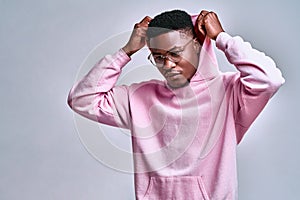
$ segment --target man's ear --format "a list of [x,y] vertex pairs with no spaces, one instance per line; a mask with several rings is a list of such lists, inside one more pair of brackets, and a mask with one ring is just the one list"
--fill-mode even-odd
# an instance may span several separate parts
[[203,45],[206,35],[206,31],[204,26],[199,23],[199,19],[200,15],[199,14],[195,21],[194,25],[194,29],[196,34],[196,36],[200,44]]
[[150,38],[146,37],[145,38],[146,44],[149,48],[150,42]]
[[[201,27],[201,25],[199,23],[199,18],[202,16],[199,14],[195,14],[197,15],[191,15],[191,18],[194,26],[194,30],[196,34],[196,36],[201,46],[202,45],[203,45],[206,36],[205,27]],[[202,34],[200,31],[201,28]]]
[[196,25],[194,27],[196,34],[197,39],[200,44],[203,45],[205,39],[205,35],[203,35],[199,30],[197,22]]
[[195,38],[193,42],[193,46],[196,52],[199,53],[201,49],[201,45],[199,41],[198,42],[198,38]]

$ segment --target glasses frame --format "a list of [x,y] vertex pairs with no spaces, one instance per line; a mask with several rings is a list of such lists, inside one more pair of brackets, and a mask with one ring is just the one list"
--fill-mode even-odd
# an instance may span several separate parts
[[172,62],[176,64],[182,60],[182,54],[185,50],[186,47],[193,41],[194,41],[195,38],[193,38],[184,45],[182,47],[178,47],[182,49],[176,52],[180,52],[181,53],[176,53],[176,55],[179,57],[173,57],[169,55],[171,54],[175,54],[174,52],[170,51],[170,50],[165,53],[167,54],[163,55],[158,55],[162,57],[163,61],[162,63],[158,65],[155,61],[153,54],[151,52],[147,58],[151,63],[153,65],[158,68],[162,68],[165,64],[166,59],[167,59]]

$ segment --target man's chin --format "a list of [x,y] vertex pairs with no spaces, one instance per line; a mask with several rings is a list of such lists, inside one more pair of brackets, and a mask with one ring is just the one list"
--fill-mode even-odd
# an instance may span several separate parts
[[187,80],[183,82],[175,82],[167,81],[168,86],[172,89],[177,89],[187,86],[189,83],[189,81]]

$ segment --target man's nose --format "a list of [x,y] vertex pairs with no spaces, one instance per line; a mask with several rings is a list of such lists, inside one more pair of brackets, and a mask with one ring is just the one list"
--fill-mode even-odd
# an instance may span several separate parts
[[176,62],[175,64],[172,60],[171,62],[168,58],[166,58],[164,64],[163,68],[164,67],[166,69],[174,68],[176,66]]

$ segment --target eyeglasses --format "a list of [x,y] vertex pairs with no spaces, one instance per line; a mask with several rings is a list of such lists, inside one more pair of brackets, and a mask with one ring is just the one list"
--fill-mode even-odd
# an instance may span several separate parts
[[182,58],[182,54],[187,46],[195,39],[193,38],[178,50],[171,51],[167,51],[166,55],[163,55],[159,54],[153,55],[151,52],[149,56],[148,55],[148,60],[155,66],[159,68],[162,68],[164,66],[166,59],[167,59],[172,62],[176,63],[180,62]]

